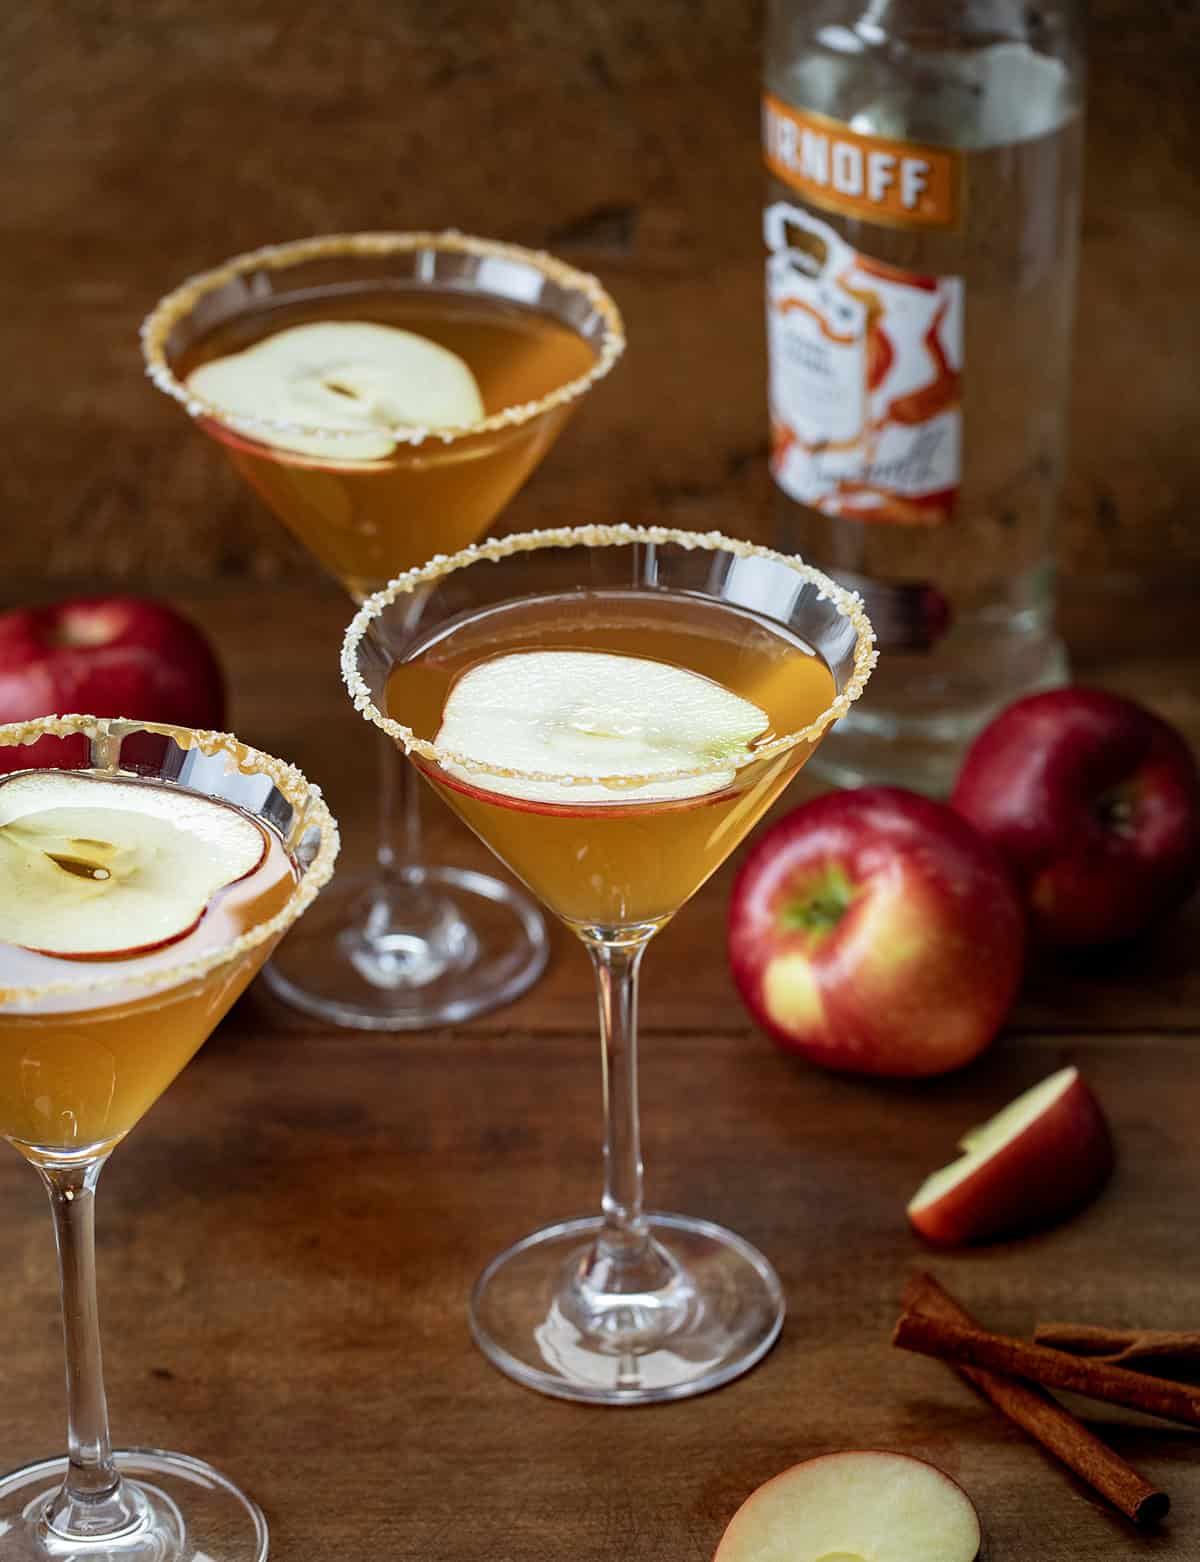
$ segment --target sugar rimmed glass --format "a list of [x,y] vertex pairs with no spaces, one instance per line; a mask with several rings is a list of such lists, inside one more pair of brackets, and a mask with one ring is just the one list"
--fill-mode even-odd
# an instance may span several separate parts
[[[767,1259],[740,1237],[702,1218],[645,1212],[637,1094],[637,979],[646,944],[740,841],[862,691],[874,662],[873,635],[858,600],[798,560],[711,534],[702,536],[654,527],[597,526],[518,535],[482,544],[404,575],[366,602],[347,633],[342,666],[356,708],[406,750],[434,788],[582,940],[593,961],[599,999],[605,1122],[602,1214],[559,1222],[517,1242],[486,1267],[471,1296],[472,1331],[483,1352],[507,1375],[548,1395],[597,1403],[628,1404],[691,1396],[727,1382],[758,1362],[778,1336],[785,1308],[779,1281]],[[565,643],[578,633],[587,647],[635,644],[627,635],[659,634],[670,616],[712,620],[702,633],[715,678],[740,694],[756,656],[789,689],[805,652],[823,662],[830,696],[795,728],[775,728],[730,778],[723,759],[651,777],[514,770],[435,742],[437,712],[408,670],[443,663],[447,689],[457,675],[454,645],[468,635],[483,653]],[[406,625],[406,599],[416,592],[425,598],[420,638],[415,643]],[[682,785],[683,796],[637,803],[638,788]],[[530,788],[548,787],[581,803],[530,803]],[[404,716],[409,698],[422,730]],[[611,638],[619,615],[625,640]],[[524,641],[520,625],[539,624]]]
[[[280,908],[229,942],[123,976],[118,961],[79,962],[77,975],[56,975],[40,987],[0,987],[0,1102],[9,1101],[0,1132],[39,1173],[50,1197],[59,1259],[68,1389],[68,1457],[40,1461],[0,1477],[0,1562],[262,1562],[268,1555],[268,1525],[258,1505],[215,1468],[192,1456],[144,1448],[112,1450],[102,1372],[95,1276],[94,1198],[98,1179],[110,1153],[251,981],[268,954],[330,879],[338,848],[337,828],[319,792],[294,768],[222,735],[147,723],[69,716],[0,727],[7,771],[66,770],[130,782],[153,781],[233,805],[268,829],[287,854],[297,879]],[[136,1078],[138,1048],[123,1053],[120,1037],[143,1031],[172,1037],[168,1064]],[[100,1059],[107,1059],[112,1089],[84,1100],[72,1060],[85,1052],[89,1082]],[[10,763],[17,748],[27,751],[21,763]]]
[[[541,252],[451,232],[333,235],[260,249],[188,281],[160,302],[141,332],[148,371],[157,386],[177,400],[272,510],[356,601],[436,551],[451,552],[484,533],[545,455],[581,398],[610,370],[624,349],[623,327],[615,305],[596,279]],[[490,413],[477,424],[447,429],[395,428],[395,449],[383,460],[338,458],[339,430],[232,413],[199,400],[183,383],[199,343],[247,318],[328,302],[346,318],[363,299],[440,300],[457,310],[483,310],[515,327],[551,323],[586,348],[587,364],[564,365],[564,378],[535,396],[521,390],[520,377],[498,380],[494,396],[480,378]],[[266,969],[265,979],[284,1001],[335,1024],[385,1031],[457,1022],[513,999],[542,973],[547,955],[545,928],[538,910],[520,890],[481,872],[425,862],[421,849],[416,790],[391,744],[380,745],[379,840],[371,871],[343,876],[309,919],[286,941]],[[329,446],[316,458],[272,442],[314,436]],[[410,630],[415,631],[422,603],[409,598]]]

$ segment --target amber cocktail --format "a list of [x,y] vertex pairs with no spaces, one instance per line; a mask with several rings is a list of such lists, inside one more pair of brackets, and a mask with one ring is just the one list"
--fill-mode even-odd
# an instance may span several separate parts
[[42,1562],[54,1556],[88,1562],[260,1562],[268,1553],[262,1511],[219,1473],[190,1456],[147,1449],[112,1452],[101,1369],[94,1272],[94,1192],[104,1162],[205,1040],[329,877],[337,850],[337,830],[318,792],[295,770],[226,736],[122,721],[67,716],[0,728],[0,1134],[39,1171],[50,1196],[60,1260],[68,1372],[68,1458],[41,1462],[0,1478],[0,1562]]
[[[797,745],[737,774],[716,774],[717,785],[679,785],[680,797],[641,798],[647,787],[615,777],[586,800],[572,801],[581,786],[525,797],[495,792],[484,774],[464,769],[459,774],[420,755],[416,763],[442,796],[554,913],[576,929],[664,924],[719,865],[794,774],[809,748]],[[837,689],[828,666],[803,640],[739,607],[704,595],[616,588],[534,596],[483,610],[440,632],[435,628],[391,674],[385,695],[387,715],[424,735],[437,732],[451,691],[465,672],[492,657],[568,651],[646,661],[690,670],[721,685],[765,712],[769,723],[760,739],[809,728],[835,699]],[[589,663],[594,724],[612,690],[604,688],[606,662]],[[583,735],[599,750],[596,732]]]
[[[342,667],[359,710],[402,745],[440,795],[586,945],[596,970],[603,1048],[606,1130],[602,1214],[565,1221],[526,1237],[488,1266],[472,1295],[472,1326],[480,1347],[508,1375],[551,1395],[605,1403],[633,1403],[696,1394],[744,1372],[768,1350],[782,1324],[783,1298],[772,1265],[743,1239],[703,1219],[644,1212],[636,1082],[636,983],[644,947],[740,842],[862,690],[874,660],[872,633],[857,599],[795,559],[721,537],[654,528],[599,526],[506,537],[410,572],[368,601],[348,631]],[[415,592],[426,598],[420,634],[406,630],[406,600]]]
[[[142,329],[147,362],[156,384],[180,401],[280,520],[357,601],[433,553],[451,553],[484,534],[545,455],[583,395],[613,366],[624,344],[618,311],[595,279],[544,254],[455,233],[334,235],[256,251],[183,284],[159,305]],[[420,1027],[465,1017],[513,997],[537,976],[545,960],[544,930],[535,908],[516,889],[476,872],[426,865],[419,856],[413,805],[405,812],[392,794],[395,762],[389,747],[382,783],[382,825],[375,872],[346,877],[272,962],[267,979],[287,1000],[336,1023],[379,1029]],[[409,599],[409,629],[415,631],[421,604]]]

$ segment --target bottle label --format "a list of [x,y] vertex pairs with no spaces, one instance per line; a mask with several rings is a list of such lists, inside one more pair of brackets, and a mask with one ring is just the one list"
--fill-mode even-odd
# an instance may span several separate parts
[[763,94],[763,135],[765,162],[773,175],[812,205],[873,223],[914,228],[955,228],[961,209],[961,157],[954,150],[863,135],[842,122],[794,108],[770,94]]
[[827,513],[866,521],[935,525],[951,519],[960,482],[962,433],[963,285],[959,277],[921,275],[885,264],[855,250],[830,227],[796,205],[778,201],[765,211],[771,460],[773,478],[791,498]]

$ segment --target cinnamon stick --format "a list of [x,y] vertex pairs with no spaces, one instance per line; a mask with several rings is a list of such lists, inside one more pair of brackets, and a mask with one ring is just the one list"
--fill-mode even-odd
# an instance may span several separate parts
[[[1088,1484],[1099,1495],[1136,1524],[1151,1526],[1165,1517],[1169,1509],[1169,1496],[1153,1486],[1065,1409],[1045,1389],[976,1367],[959,1364],[955,1370],[997,1409]],[[977,1329],[978,1323],[930,1274],[918,1274],[910,1280],[903,1297],[905,1309]]]
[[1084,1396],[1192,1426],[1200,1426],[1200,1390],[1018,1339],[998,1335],[910,1310],[900,1318],[893,1336],[894,1345],[943,1360],[1024,1378],[1045,1386],[1074,1391]]
[[1177,1362],[1194,1364],[1200,1362],[1200,1333],[1188,1331],[1128,1330],[1067,1323],[1052,1322],[1037,1325],[1033,1337],[1035,1342],[1116,1365],[1139,1361]]

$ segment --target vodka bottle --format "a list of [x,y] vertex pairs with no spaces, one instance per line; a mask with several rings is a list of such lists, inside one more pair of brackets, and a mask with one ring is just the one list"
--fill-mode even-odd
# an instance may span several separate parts
[[862,592],[880,638],[881,658],[867,697],[817,756],[841,781],[886,780],[937,792],[950,786],[966,740],[1011,698],[1065,680],[1067,663],[1054,630],[1054,515],[1062,468],[1081,169],[1081,21],[1071,0],[1031,6],[1016,0],[769,0],[763,129],[769,183],[765,219],[771,444],[781,543]]

